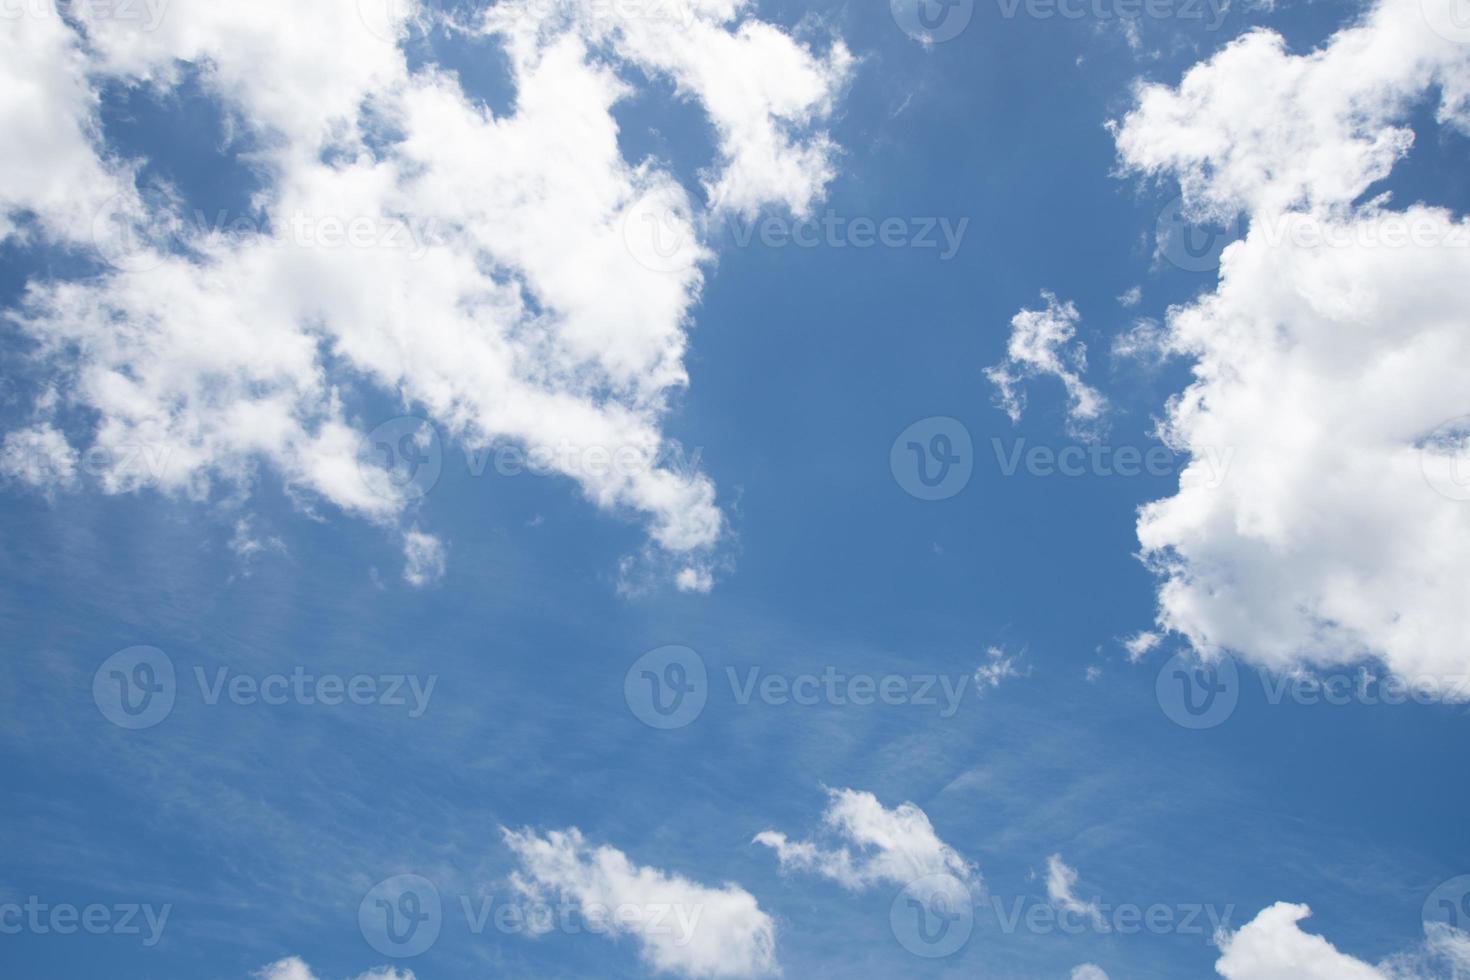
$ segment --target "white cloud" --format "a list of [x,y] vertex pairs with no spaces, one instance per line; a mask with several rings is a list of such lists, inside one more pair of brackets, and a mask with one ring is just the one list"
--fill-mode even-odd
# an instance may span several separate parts
[[960,881],[979,883],[978,873],[955,849],[941,840],[923,810],[907,801],[890,810],[884,807],[873,794],[849,789],[829,789],[829,804],[822,818],[829,844],[807,841],[793,841],[777,831],[763,831],[753,840],[776,851],[782,871],[807,871],[831,879],[850,891],[864,891],[880,884],[905,885],[930,875],[948,875]]
[[1023,310],[1012,319],[1006,360],[986,370],[985,375],[997,388],[997,403],[1015,423],[1021,419],[1026,405],[1026,393],[1022,385],[1026,380],[1049,375],[1061,381],[1069,397],[1068,430],[1084,435],[1096,429],[1107,407],[1106,398],[1081,380],[1086,368],[1086,345],[1074,341],[1080,315],[1073,303],[1061,303],[1053,293],[1043,292],[1046,310]]
[[[96,245],[121,270],[86,281],[35,283],[17,324],[39,344],[42,363],[65,384],[67,406],[97,413],[94,446],[151,446],[170,460],[155,489],[204,499],[221,485],[248,487],[262,467],[274,471],[304,506],[319,498],[380,525],[411,524],[411,500],[376,492],[356,460],[360,441],[378,421],[353,414],[357,397],[375,391],[433,420],[459,444],[475,449],[502,441],[561,448],[553,466],[602,509],[642,517],[650,539],[685,585],[705,585],[726,525],[709,478],[660,466],[580,466],[596,452],[658,459],[669,400],[686,382],[687,331],[711,254],[700,235],[727,209],[808,208],[832,177],[835,149],[822,128],[853,66],[840,42],[821,55],[753,16],[744,1],[700,2],[684,24],[559,15],[548,4],[499,4],[489,29],[507,46],[515,90],[514,113],[495,118],[433,66],[411,73],[388,24],[366,29],[356,0],[325,0],[305,10],[283,0],[249,4],[175,4],[151,33],[88,13],[89,56],[65,22],[22,18],[21,76],[43,78],[53,110],[35,141],[74,165],[1,172],[0,213],[37,209],[56,238],[91,241],[90,216],[122,188]],[[192,65],[242,126],[261,137],[254,168],[269,180],[254,203],[266,217],[255,234],[225,235],[184,222],[167,187],[139,196],[127,172],[94,147],[96,90],[106,79],[170,88],[183,65]],[[669,78],[719,133],[719,158],[706,174],[712,204],[702,208],[661,163],[623,159],[614,110],[651,73]],[[672,235],[689,261],[660,267],[662,255],[637,235]],[[107,493],[139,488],[130,475],[108,469],[98,479]],[[390,4],[403,21],[431,16],[412,4]],[[28,108],[0,100],[0,122]]]
[[[1317,52],[1293,56],[1271,32],[1253,32],[1187,73],[1179,87],[1146,85],[1116,134],[1124,165],[1139,173],[1177,178],[1194,213],[1249,214],[1249,234],[1223,252],[1218,290],[1169,315],[1165,344],[1194,362],[1194,384],[1169,403],[1161,431],[1167,443],[1193,456],[1175,496],[1143,508],[1137,527],[1145,558],[1161,577],[1159,625],[1184,635],[1204,656],[1230,649],[1261,665],[1282,670],[1380,657],[1396,674],[1446,686],[1470,664],[1463,638],[1470,630],[1470,607],[1463,602],[1463,556],[1470,548],[1470,507],[1431,488],[1425,469],[1450,471],[1465,462],[1465,431],[1441,426],[1470,412],[1461,366],[1470,362],[1470,223],[1422,204],[1394,212],[1384,199],[1353,203],[1410,148],[1409,118],[1417,102],[1438,96],[1441,121],[1465,127],[1470,89],[1470,46],[1451,44],[1430,29],[1416,0],[1384,0]],[[1234,454],[1223,482],[1205,472],[1219,453]]]
[[987,661],[977,668],[974,677],[977,690],[982,693],[988,688],[998,688],[1003,681],[1028,675],[1029,668],[1024,673],[1017,667],[1020,657],[1007,655],[1001,648],[993,646],[987,649]]
[[1274,215],[1301,205],[1346,205],[1387,174],[1413,141],[1406,115],[1414,102],[1442,84],[1440,119],[1465,127],[1470,120],[1469,46],[1454,43],[1431,30],[1419,0],[1382,0],[1360,23],[1342,31],[1323,49],[1303,55],[1288,55],[1283,37],[1269,30],[1253,30],[1186,74],[1177,88],[1149,83],[1137,87],[1135,108],[1118,127],[1117,141],[1126,166],[1150,175],[1177,177],[1191,212],[1229,218],[1241,210],[1257,215]]
[[1324,938],[1301,931],[1299,923],[1312,915],[1308,906],[1280,902],[1260,912],[1256,918],[1236,932],[1216,937],[1222,954],[1215,968],[1227,980],[1455,980],[1470,971],[1470,934],[1441,923],[1427,924],[1425,941],[1416,948],[1394,956],[1375,966],[1341,952]]
[[1147,367],[1156,368],[1168,357],[1167,337],[1162,327],[1154,320],[1144,318],[1136,321],[1128,331],[1116,335],[1113,341],[1111,353],[1115,360],[1125,359],[1135,361]]
[[403,578],[412,586],[420,588],[437,583],[446,574],[447,556],[444,543],[435,536],[410,529],[404,536],[405,569]]
[[236,519],[233,533],[228,543],[230,549],[239,560],[242,572],[247,577],[252,574],[252,565],[259,557],[268,552],[282,554],[286,552],[286,545],[279,537],[261,533],[257,527],[254,518],[247,516]]
[[1107,973],[1099,967],[1093,964],[1082,964],[1074,968],[1071,974],[1071,980],[1109,980]]
[[47,423],[7,433],[0,451],[0,474],[36,487],[55,486],[69,486],[75,482],[77,467],[76,455],[61,432]]
[[1078,872],[1064,863],[1059,854],[1052,854],[1047,860],[1047,893],[1049,901],[1058,909],[1079,916],[1085,916],[1101,926],[1103,922],[1102,912],[1097,901],[1084,901],[1077,897]]
[[1142,288],[1139,286],[1134,286],[1129,289],[1119,296],[1118,300],[1121,306],[1131,309],[1135,307],[1141,302],[1142,296]]
[[774,923],[748,892],[733,883],[712,888],[660,869],[633,864],[624,853],[610,847],[590,847],[577,829],[540,834],[528,829],[518,832],[503,830],[504,841],[519,859],[522,871],[512,881],[524,895],[540,902],[549,893],[576,904],[584,916],[594,916],[611,935],[627,934],[636,940],[644,961],[654,970],[695,978],[752,976],[777,973]]
[[20,210],[34,213],[44,235],[60,241],[85,242],[92,238],[94,218],[108,200],[123,189],[118,167],[95,154],[97,93],[89,86],[85,73],[86,63],[77,35],[50,5],[38,5],[38,11],[7,15],[0,36],[0,128],[11,147],[25,147],[25,151],[0,154],[0,242],[17,230],[12,221]]
[[683,592],[700,593],[707,593],[712,590],[714,583],[713,576],[708,570],[699,568],[684,568],[677,573],[675,581],[678,589]]
[[1137,663],[1159,646],[1163,639],[1162,635],[1153,631],[1143,631],[1125,640],[1123,645],[1128,655],[1130,662]]
[[[292,957],[281,960],[262,969],[254,974],[255,980],[319,980],[311,968],[299,958]],[[357,976],[354,980],[415,980],[415,974],[410,970],[399,971],[388,967],[380,967]]]

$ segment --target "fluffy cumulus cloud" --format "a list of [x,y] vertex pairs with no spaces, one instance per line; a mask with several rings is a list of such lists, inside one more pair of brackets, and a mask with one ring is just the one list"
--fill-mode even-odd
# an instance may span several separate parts
[[[305,507],[323,500],[354,516],[406,530],[417,495],[363,473],[395,457],[363,463],[362,438],[382,420],[363,407],[376,399],[431,418],[457,445],[473,451],[508,442],[523,445],[602,508],[636,517],[647,526],[652,559],[687,588],[707,588],[725,523],[710,479],[663,466],[669,445],[660,429],[673,395],[686,384],[687,330],[713,255],[704,242],[723,215],[770,207],[806,212],[832,179],[836,149],[822,127],[853,68],[839,40],[804,43],[756,18],[745,0],[650,6],[683,11],[683,16],[620,16],[574,4],[502,1],[480,22],[442,22],[440,28],[484,34],[508,52],[515,109],[499,116],[463,92],[455,75],[430,64],[412,70],[398,41],[438,15],[412,3],[169,4],[152,31],[81,4],[77,23],[41,16],[10,21],[0,43],[0,128],[35,150],[0,162],[0,236],[50,241],[102,259],[104,274],[79,281],[35,280],[13,321],[34,345],[34,361],[65,396],[35,410],[33,433],[62,432],[70,445],[118,462],[145,446],[169,465],[144,475],[118,464],[97,467],[96,480],[109,493],[146,487],[206,499],[219,488],[243,489],[269,468]],[[252,143],[250,163],[262,181],[248,214],[228,215],[228,232],[193,219],[174,187],[139,183],[140,161],[122,159],[101,142],[96,95],[105,83],[171,90],[193,72]],[[706,115],[717,137],[713,158],[700,174],[675,174],[658,161],[623,157],[614,109],[644,86],[667,86]]]
[[[1190,214],[1249,218],[1247,235],[1224,252],[1216,291],[1170,313],[1163,343],[1194,363],[1194,382],[1169,404],[1162,428],[1167,441],[1193,457],[1174,496],[1143,508],[1137,527],[1145,556],[1160,577],[1159,622],[1209,657],[1229,649],[1278,670],[1380,657],[1395,673],[1446,686],[1470,665],[1470,606],[1464,602],[1463,556],[1470,548],[1469,395],[1462,372],[1470,353],[1470,222],[1433,205],[1398,207],[1386,197],[1361,199],[1413,146],[1408,120],[1421,104],[1435,107],[1441,124],[1470,131],[1470,48],[1433,29],[1418,0],[1385,0],[1316,51],[1292,54],[1274,32],[1252,31],[1188,72],[1177,86],[1145,85],[1115,132],[1123,163],[1137,173],[1179,181]],[[1224,482],[1202,478],[1209,459],[1233,453]]]
[[633,864],[625,854],[609,846],[591,847],[575,828],[563,832],[503,831],[504,841],[518,859],[521,867],[511,881],[525,897],[538,901],[554,899],[572,904],[604,935],[633,937],[646,964],[655,971],[696,978],[761,976],[778,973],[774,923],[749,893],[732,883],[713,888],[660,869]]
[[1427,928],[1426,940],[1419,948],[1393,957],[1375,966],[1341,952],[1322,937],[1302,931],[1300,923],[1312,914],[1307,906],[1280,902],[1260,912],[1255,919],[1234,933],[1218,937],[1221,953],[1215,969],[1227,980],[1442,980],[1464,976],[1470,968],[1470,935],[1437,922]]
[[1087,963],[1075,967],[1071,973],[1071,980],[1109,980],[1108,975],[1103,969],[1094,964]]
[[[255,973],[254,980],[318,980],[317,976],[305,962],[298,958],[292,957],[272,964]],[[381,967],[357,976],[354,980],[415,980],[415,974],[408,970],[400,971],[386,967]]]
[[986,376],[997,389],[996,400],[1014,422],[1020,421],[1026,406],[1025,380],[1052,375],[1063,384],[1069,401],[1067,412],[1069,431],[1082,435],[1097,431],[1107,406],[1106,399],[1081,379],[1086,367],[1086,346],[1074,339],[1081,316],[1073,303],[1062,302],[1050,292],[1042,294],[1047,308],[1040,310],[1023,310],[1012,319],[1006,359],[985,371]]
[[962,882],[978,884],[978,873],[955,849],[938,837],[927,815],[913,803],[905,802],[891,809],[884,807],[873,794],[849,789],[829,790],[828,806],[823,816],[824,839],[816,841],[795,841],[776,831],[761,832],[753,840],[775,851],[782,870],[810,872],[826,877],[855,892],[886,884],[906,885],[927,876],[946,875]]

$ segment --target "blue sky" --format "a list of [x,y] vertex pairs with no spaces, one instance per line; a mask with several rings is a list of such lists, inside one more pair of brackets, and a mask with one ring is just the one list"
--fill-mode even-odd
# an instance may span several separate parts
[[[5,50],[41,93],[0,103],[14,161],[0,167],[0,299],[5,311],[0,597],[8,649],[0,712],[0,964],[14,978],[372,978],[649,976],[1452,977],[1467,969],[1466,704],[1463,477],[1465,427],[1435,428],[1464,413],[1466,176],[1470,47],[1418,0],[1164,9],[1131,22],[981,2],[923,9],[965,29],[940,42],[904,31],[912,7],[770,2],[681,6],[700,26],[567,15],[554,3],[462,8],[328,4],[298,22],[286,3],[222,15],[172,0],[156,24],[32,4],[4,22]],[[1196,263],[1158,232],[1181,196],[1193,243],[1250,228],[1251,243]],[[588,452],[631,448],[657,457],[624,483],[590,471]],[[1199,724],[1174,687],[1224,676],[1225,707]],[[1340,250],[1268,239],[1291,219],[1358,236]],[[370,244],[333,248],[323,218],[370,214]],[[1408,248],[1362,245],[1398,214],[1434,239]],[[905,459],[938,476],[943,448],[960,474],[922,500]],[[51,910],[99,907],[97,927],[62,934]],[[622,905],[638,921],[598,936],[587,917]],[[570,440],[550,472],[521,472],[527,454]],[[942,957],[910,928],[914,894],[928,935],[954,936]],[[681,911],[697,917],[690,936],[658,932]],[[1423,692],[1381,704],[1388,676]],[[548,932],[518,924],[525,909],[555,914]],[[1284,40],[1232,61],[1264,29]],[[1330,704],[1311,677],[1348,692]],[[1153,909],[1160,925],[1119,930]]]

